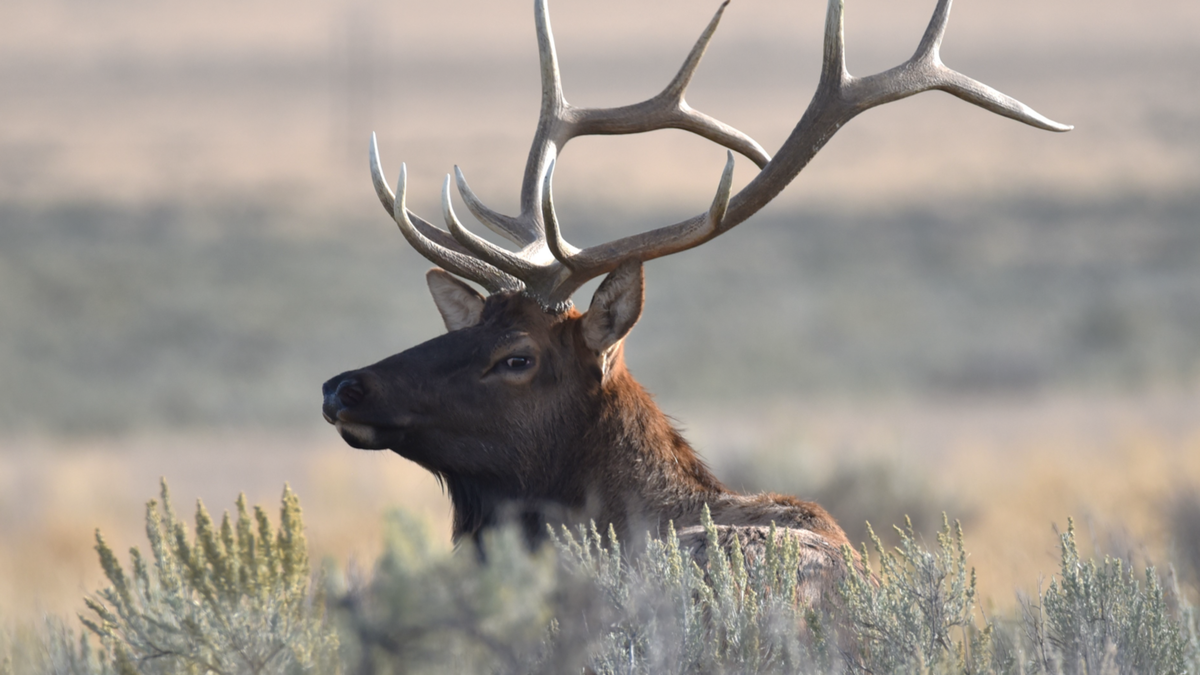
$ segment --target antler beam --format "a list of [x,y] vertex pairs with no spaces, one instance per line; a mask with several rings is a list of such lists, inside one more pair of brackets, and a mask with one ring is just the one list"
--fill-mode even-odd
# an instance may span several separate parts
[[[773,159],[747,134],[689,107],[683,96],[729,2],[723,2],[673,79],[661,93],[641,103],[616,108],[577,108],[566,102],[545,0],[534,0],[542,86],[542,104],[537,129],[523,175],[519,216],[506,216],[487,207],[471,191],[461,171],[455,166],[456,185],[468,209],[480,222],[521,248],[513,253],[469,232],[458,220],[451,204],[449,175],[443,187],[443,215],[449,231],[444,231],[415,216],[404,207],[404,169],[396,198],[383,176],[373,135],[371,150],[372,173],[378,197],[410,243],[424,256],[460,276],[478,282],[490,291],[521,290],[537,299],[550,311],[560,311],[569,306],[571,294],[589,279],[608,273],[628,259],[650,260],[701,245],[749,218],[783,190],[842,126],[862,111],[936,88],[998,114],[1047,130],[1066,131],[1073,127],[1054,122],[1007,95],[946,67],[940,60],[939,49],[947,25],[951,0],[940,0],[914,55],[907,62],[884,72],[859,79],[846,70],[842,0],[829,0],[826,18],[823,65],[817,91],[797,125]],[[557,156],[568,141],[579,136],[641,133],[666,128],[680,128],[711,140],[730,151],[711,209],[678,223],[581,250],[565,242],[555,216],[551,186]],[[735,151],[751,159],[762,171],[737,194],[730,196]]]
[[945,91],[990,111],[1041,129],[1059,132],[1069,131],[1074,127],[1050,120],[1019,101],[945,66],[940,60],[940,47],[948,22],[951,0],[940,0],[914,55],[906,62],[885,72],[860,78],[850,75],[846,67],[842,0],[829,0],[825,31],[823,68],[817,90],[806,111],[773,160],[745,188],[732,198],[729,212],[721,227],[723,232],[748,219],[782,191],[841,127],[854,117],[868,109],[934,89]]

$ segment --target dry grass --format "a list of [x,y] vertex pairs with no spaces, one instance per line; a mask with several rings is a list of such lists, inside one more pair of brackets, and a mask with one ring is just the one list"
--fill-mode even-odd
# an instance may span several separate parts
[[[848,467],[851,472],[882,465],[904,474],[901,478],[921,477],[899,496],[926,511],[944,511],[964,521],[971,561],[979,570],[981,596],[1001,606],[1011,605],[1014,590],[1035,591],[1037,582],[1053,573],[1059,557],[1055,529],[1064,529],[1068,515],[1081,524],[1081,549],[1165,566],[1174,559],[1176,541],[1191,521],[1173,525],[1170,519],[1179,507],[1176,498],[1200,487],[1200,421],[1197,396],[1174,394],[1134,399],[1120,396],[1044,397],[1000,402],[976,400],[885,404],[784,404],[745,415],[695,410],[683,416],[701,447],[706,447],[720,474],[748,474],[736,470],[749,462],[760,463],[759,473],[744,487],[821,494],[826,481]],[[903,507],[877,501],[874,494],[844,495],[848,513],[833,513],[842,519],[862,513],[859,502],[875,505],[866,516],[880,532],[904,517]],[[861,531],[861,522],[843,522],[848,531]]]
[[[869,465],[881,459],[923,478],[925,508],[946,508],[966,522],[971,564],[979,569],[981,596],[999,607],[1011,607],[1015,588],[1029,591],[1055,571],[1059,553],[1053,531],[1072,515],[1081,523],[1084,549],[1161,563],[1169,559],[1168,517],[1178,491],[1200,486],[1200,426],[1194,396],[1171,396],[1152,399],[1086,398],[997,404],[793,405],[752,412],[691,410],[681,416],[691,436],[724,474],[737,463],[759,462],[776,470],[776,489],[799,484],[819,486],[839,466]],[[143,501],[153,495],[159,475],[167,476],[181,509],[195,495],[214,508],[231,503],[240,489],[254,502],[273,505],[283,482],[290,482],[303,500],[313,557],[369,565],[378,553],[383,512],[395,505],[424,515],[448,547],[448,506],[431,477],[412,464],[391,454],[353,451],[325,433],[291,438],[269,434],[147,437],[95,442],[27,441],[6,443],[0,456],[0,606],[9,619],[78,609],[81,595],[99,586],[103,578],[92,547],[92,530],[101,527],[116,551],[142,542]],[[870,517],[879,530],[898,515],[883,509]],[[873,497],[849,495],[848,503]]]
[[168,478],[181,514],[191,514],[190,501],[200,497],[213,510],[228,508],[242,491],[250,501],[274,509],[285,481],[302,496],[313,561],[329,556],[341,564],[368,568],[379,554],[384,511],[398,506],[428,520],[435,532],[449,532],[449,508],[432,476],[389,453],[353,452],[332,433],[302,436],[260,433],[148,436],[97,441],[8,440],[0,448],[0,613],[5,619],[26,618],[41,612],[68,614],[80,609],[82,596],[102,586],[103,578],[94,549],[94,529],[100,528],[116,552],[135,545],[145,548],[144,509],[160,476]]

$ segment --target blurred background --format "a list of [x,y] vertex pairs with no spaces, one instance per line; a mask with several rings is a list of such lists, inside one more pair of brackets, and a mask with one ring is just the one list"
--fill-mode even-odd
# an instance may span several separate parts
[[[411,208],[436,220],[441,180],[457,163],[488,205],[513,213],[539,101],[536,48],[529,0],[160,2],[148,0],[4,0],[0,19],[0,620],[75,610],[101,579],[91,539],[98,526],[117,550],[140,544],[143,506],[165,476],[183,513],[198,496],[219,513],[239,494],[272,506],[288,481],[302,497],[314,555],[369,568],[385,509],[398,506],[424,514],[449,547],[448,505],[432,478],[396,455],[351,451],[320,418],[320,382],[435,336],[443,329],[422,281],[429,265],[407,246],[373,195],[366,159],[369,134],[378,131],[386,174],[408,165]],[[820,500],[861,541],[866,519],[882,531],[911,514],[919,531],[932,532],[944,512],[963,521],[985,595],[1001,607],[1054,571],[1058,529],[1073,514],[1096,551],[1200,569],[1200,87],[1200,4],[1167,0],[1151,11],[1117,0],[960,0],[942,50],[946,63],[1078,128],[1063,136],[1035,130],[935,92],[867,112],[843,129],[785,193],[755,218],[708,246],[648,264],[647,312],[627,344],[630,367],[725,481],[744,490],[778,490]],[[556,173],[555,198],[568,239],[585,245],[681,219],[708,207],[725,151],[680,131],[578,140],[567,149]],[[745,130],[772,152],[790,132],[812,93],[819,67],[823,2],[734,0],[688,94],[691,105]],[[717,3],[555,0],[551,7],[568,100],[579,105],[621,105],[650,97],[670,79]],[[891,67],[911,55],[933,8],[933,0],[851,0],[846,17],[849,68],[860,76]],[[738,186],[753,177],[753,164],[739,157]]]

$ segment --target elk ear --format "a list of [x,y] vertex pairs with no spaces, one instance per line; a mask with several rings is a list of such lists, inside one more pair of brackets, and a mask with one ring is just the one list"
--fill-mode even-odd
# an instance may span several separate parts
[[448,331],[452,331],[473,326],[480,322],[485,300],[478,292],[449,273],[439,268],[432,268],[426,275],[427,282],[437,308],[442,317]]
[[588,310],[582,318],[582,331],[585,344],[595,353],[602,354],[625,337],[640,318],[644,302],[644,276],[641,262],[635,259],[623,263],[607,276],[595,292]]

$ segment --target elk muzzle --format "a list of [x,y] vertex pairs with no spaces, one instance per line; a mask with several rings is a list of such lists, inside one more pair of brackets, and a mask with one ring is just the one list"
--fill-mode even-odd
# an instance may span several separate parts
[[359,449],[383,449],[387,447],[380,431],[398,432],[391,425],[381,426],[378,420],[374,420],[372,415],[379,388],[375,377],[364,371],[350,371],[333,377],[322,385],[323,399],[322,411],[325,420],[336,427],[339,433],[348,444]]
[[323,386],[323,414],[326,421],[332,424],[336,423],[340,414],[344,411],[352,409],[361,403],[366,393],[360,380],[353,375],[343,374],[328,380]]

